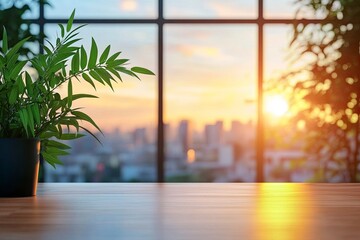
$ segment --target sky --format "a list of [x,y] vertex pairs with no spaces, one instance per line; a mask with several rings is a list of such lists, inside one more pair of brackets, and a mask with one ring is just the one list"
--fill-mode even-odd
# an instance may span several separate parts
[[[196,128],[201,129],[205,124],[224,119],[225,127],[229,127],[231,120],[256,121],[257,30],[255,25],[179,25],[165,25],[164,30],[164,115],[165,121],[175,124],[182,119],[189,119],[193,121]],[[95,93],[101,98],[80,103],[104,130],[111,130],[117,128],[128,130],[139,127],[155,127],[157,119],[157,76],[144,76],[141,81],[125,77],[125,82],[115,85],[115,92],[100,86],[96,92],[84,84],[74,85],[75,91]],[[157,73],[157,26],[153,24],[103,25],[90,24],[81,30],[82,44],[89,49],[91,37],[95,38],[101,50],[111,43],[112,52],[121,51],[124,58],[130,58],[131,66],[140,66],[148,68]],[[157,18],[157,0],[103,0],[100,5],[96,0],[64,0],[60,1],[52,1],[52,7],[45,7],[45,18],[67,18],[73,9],[77,10],[76,18]],[[164,0],[164,18],[257,18],[256,0]],[[265,80],[278,76],[287,66],[286,57],[291,28],[285,25],[267,25],[265,29]],[[291,5],[292,0],[264,0],[265,16],[271,18],[280,18],[293,17],[294,9]],[[56,24],[47,24],[44,30],[51,40],[55,38],[57,29]]]

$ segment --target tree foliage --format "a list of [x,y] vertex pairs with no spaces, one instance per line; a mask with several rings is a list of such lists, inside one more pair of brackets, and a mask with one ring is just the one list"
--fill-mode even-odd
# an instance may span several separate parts
[[[84,136],[78,132],[84,130],[96,138],[94,134],[82,125],[82,121],[89,123],[101,132],[94,120],[79,108],[75,107],[73,103],[79,99],[98,97],[85,93],[76,95],[73,90],[73,81],[84,81],[94,87],[96,82],[107,86],[113,89],[112,84],[122,80],[121,73],[138,78],[138,73],[154,75],[151,71],[140,67],[127,68],[126,64],[129,60],[120,58],[120,51],[110,55],[110,45],[101,54],[93,38],[89,53],[81,46],[76,45],[81,39],[77,37],[83,25],[73,29],[74,11],[65,26],[59,24],[60,33],[54,44],[48,41],[48,46],[43,46],[46,53],[36,55],[30,60],[20,60],[20,49],[30,38],[25,38],[10,48],[8,42],[8,36],[5,28],[3,31],[2,48],[0,55],[0,138],[40,138],[42,149],[41,153],[47,162],[54,166],[61,163],[57,156],[68,154],[69,147],[58,140],[71,140]],[[62,86],[66,87],[68,93],[61,97],[57,90]]]
[[302,105],[297,104],[295,121],[305,121],[306,143],[306,150],[309,159],[319,163],[322,180],[331,181],[349,181],[354,182],[359,181],[360,146],[359,142],[360,132],[359,118],[360,110],[360,56],[359,52],[360,34],[360,1],[356,0],[296,0],[300,11],[312,11],[315,15],[324,17],[320,24],[306,24],[298,22],[294,24],[294,34],[290,46],[297,61],[306,60],[307,64],[304,67],[285,75],[282,82],[293,91],[293,100],[297,97],[301,97]]
[[31,8],[30,4],[39,4],[50,5],[47,0],[34,0],[30,1],[20,0],[4,0],[0,2],[0,21],[2,26],[0,29],[0,36],[4,35],[3,34],[3,27],[5,27],[7,32],[9,45],[12,46],[21,40],[25,38],[29,38],[27,42],[28,44],[23,45],[19,50],[19,53],[23,56],[31,57],[36,53],[29,43],[38,44],[45,35],[41,34],[37,34],[32,25],[30,20],[24,18],[24,15],[30,12]]

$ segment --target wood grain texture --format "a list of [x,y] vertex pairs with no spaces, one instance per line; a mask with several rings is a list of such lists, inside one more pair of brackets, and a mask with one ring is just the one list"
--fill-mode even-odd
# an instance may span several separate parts
[[46,183],[39,185],[37,197],[11,199],[0,198],[0,239],[115,239],[168,240],[197,239],[201,240],[254,239],[294,240],[319,239],[360,239],[360,184],[311,184],[277,183],[252,184],[244,183],[180,183],[157,184],[153,183],[94,183],[72,184]]

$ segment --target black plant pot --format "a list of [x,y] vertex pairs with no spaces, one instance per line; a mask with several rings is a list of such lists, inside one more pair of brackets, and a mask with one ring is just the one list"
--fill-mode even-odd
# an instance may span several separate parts
[[40,143],[41,142],[37,139],[7,138],[0,139],[0,197],[27,197],[36,195],[37,184],[38,180],[39,165]]

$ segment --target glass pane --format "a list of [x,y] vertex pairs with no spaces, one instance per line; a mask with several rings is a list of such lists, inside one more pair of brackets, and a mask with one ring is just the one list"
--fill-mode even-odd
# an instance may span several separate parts
[[312,171],[312,162],[305,161],[305,154],[303,150],[303,143],[304,139],[301,137],[306,135],[306,133],[301,133],[300,125],[294,125],[290,120],[293,113],[289,106],[289,94],[293,94],[277,87],[281,85],[276,83],[285,74],[292,70],[298,69],[305,62],[299,61],[291,63],[289,45],[292,35],[292,25],[266,25],[264,34],[265,38],[264,45],[265,52],[264,59],[265,65],[264,80],[265,86],[264,100],[265,128],[265,177],[266,181],[279,181],[302,182],[307,181],[315,175]]
[[255,173],[255,151],[254,146],[256,121],[256,65],[257,33],[256,26],[244,25],[175,25],[165,25],[165,88],[164,92],[166,132],[166,181],[254,181]]
[[105,0],[101,1],[95,0],[70,0],[54,1],[54,0],[50,2],[52,6],[47,6],[45,9],[45,18],[68,18],[73,10],[76,9],[76,17],[79,18],[94,19],[103,18],[107,19],[116,18],[150,18],[152,19],[157,18],[157,0]]
[[[155,161],[156,155],[156,109],[157,79],[152,76],[142,76],[141,81],[123,75],[123,82],[114,85],[114,91],[101,85],[97,86],[96,92],[89,85],[73,81],[74,92],[98,95],[99,99],[92,99],[77,103],[80,106],[85,107],[84,111],[96,121],[104,133],[104,138],[99,134],[103,143],[103,147],[90,136],[70,143],[72,147],[71,155],[63,158],[65,166],[58,166],[55,171],[48,164],[46,171],[46,181],[76,181],[80,182],[85,181],[156,181]],[[157,34],[157,27],[153,25],[88,25],[81,29],[80,37],[83,38],[82,43],[86,49],[90,49],[91,37],[95,38],[99,48],[99,52],[104,50],[107,45],[111,44],[112,52],[122,51],[122,57],[131,59],[130,67],[135,65],[148,68],[156,72],[157,66],[157,52],[156,48]],[[54,36],[57,26],[49,24],[44,27],[48,36]]]
[[225,1],[211,0],[180,0],[182,1],[174,0],[164,0],[164,14],[165,18],[206,18],[204,19],[213,18],[223,18],[227,19],[242,18],[257,18],[257,1],[253,0],[229,0]]
[[293,19],[293,18],[300,19],[304,18],[309,19],[321,19],[325,17],[321,14],[317,13],[315,14],[314,12],[307,9],[301,9],[297,14],[297,11],[301,5],[300,5],[293,0],[264,0],[264,17],[267,18],[271,18],[282,19],[286,18]]
[[[8,11],[13,11],[13,7],[14,7],[20,10],[21,12],[24,7],[24,9],[29,8],[29,9],[24,12],[23,18],[25,19],[29,19],[38,18],[39,16],[39,5],[37,1],[29,0],[23,0],[21,1],[1,1],[0,4],[0,11],[4,11],[6,9],[8,9]],[[3,12],[2,14],[6,14],[7,13]]]
[[[34,41],[32,42],[26,42],[24,45],[25,48],[29,49],[31,53],[30,52],[28,56],[30,58],[34,57],[32,53],[36,54],[38,54],[40,49],[39,48],[39,43],[38,41]],[[30,32],[35,36],[39,36],[40,29],[39,25],[35,24],[31,24],[30,27]]]

